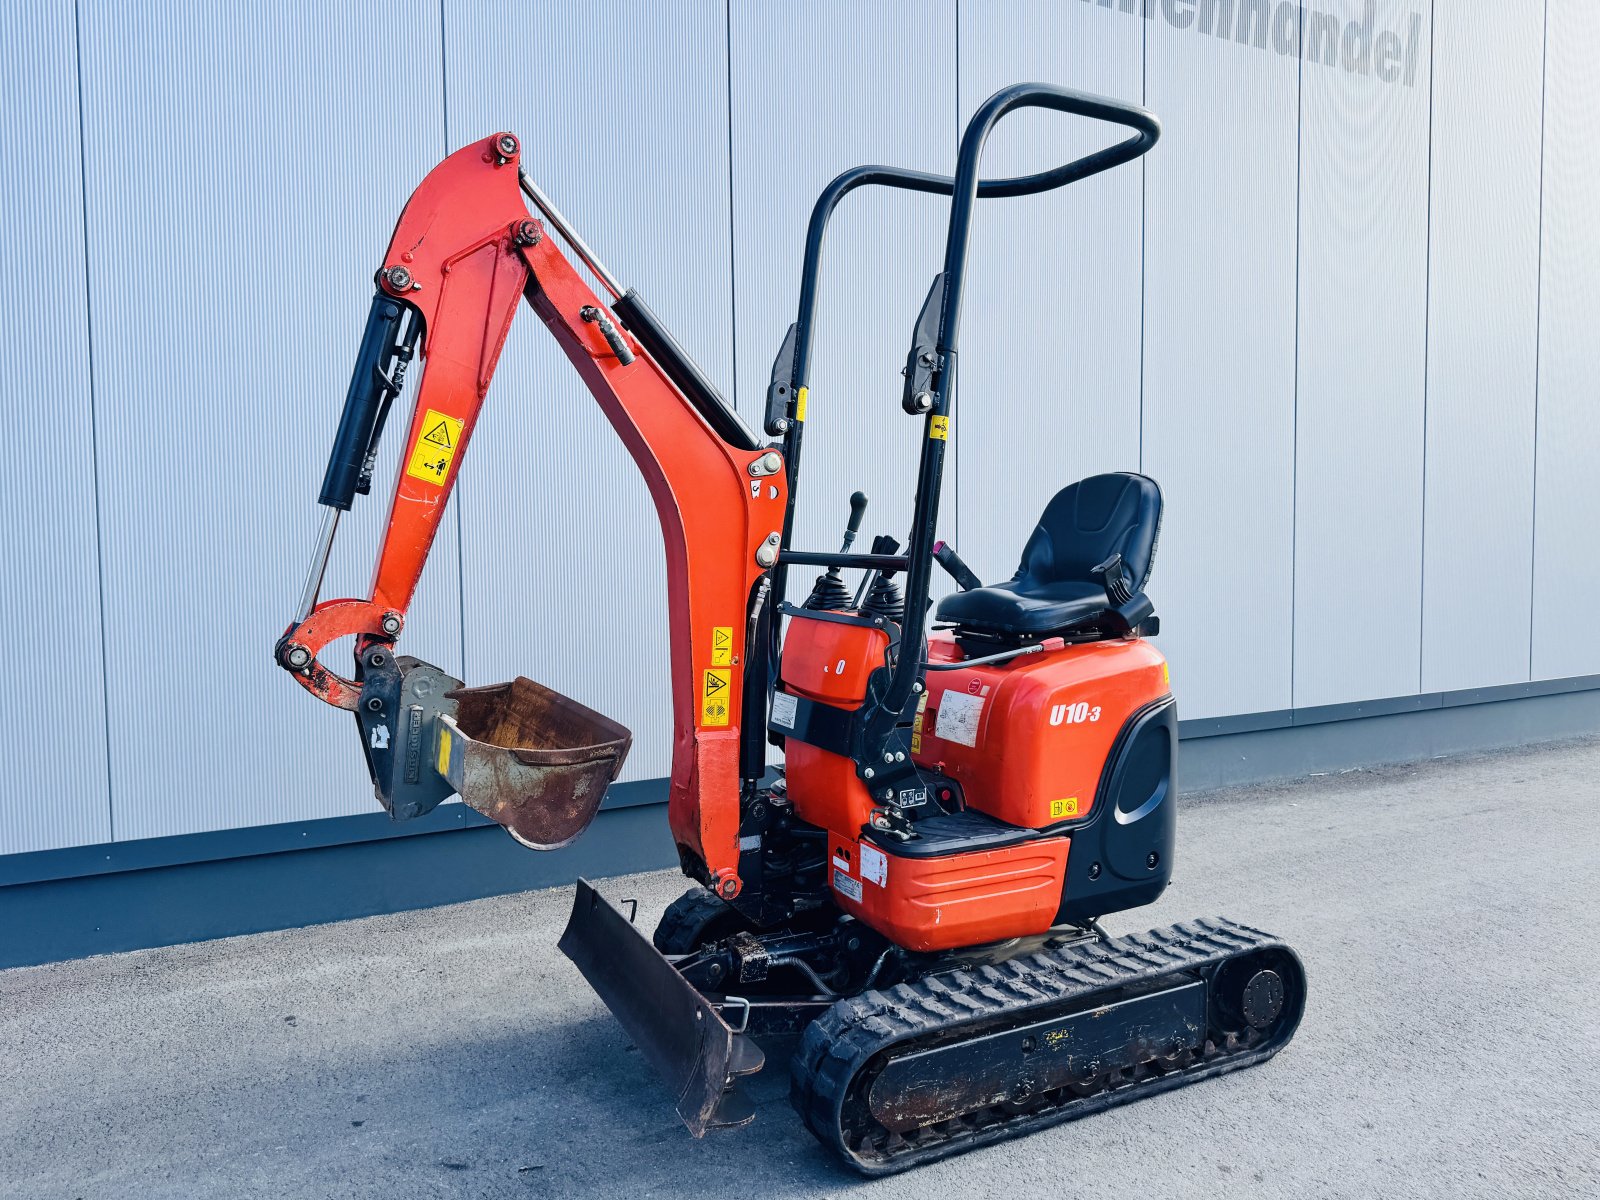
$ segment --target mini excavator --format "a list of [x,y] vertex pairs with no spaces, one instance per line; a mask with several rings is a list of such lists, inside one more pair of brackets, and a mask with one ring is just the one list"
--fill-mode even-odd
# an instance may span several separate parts
[[[524,299],[552,334],[634,458],[651,491],[665,542],[674,734],[667,818],[691,890],[668,908],[651,938],[582,879],[560,944],[664,1080],[693,1135],[752,1119],[737,1081],[764,1065],[759,1038],[797,1034],[790,1098],[815,1137],[865,1175],[889,1173],[1264,1061],[1289,1041],[1303,1013],[1306,977],[1293,949],[1257,929],[1216,917],[1113,938],[1097,919],[1155,901],[1169,881],[1174,856],[1176,715],[1148,585],[1163,505],[1157,484],[1140,474],[1106,473],[1065,486],[1044,508],[1011,579],[985,586],[936,533],[943,471],[953,429],[963,283],[976,201],[1044,193],[1137,159],[1157,142],[1159,121],[1141,108],[1045,84],[1018,84],[991,96],[963,131],[954,178],[876,165],[844,171],[821,193],[809,220],[798,308],[770,377],[762,438],[751,431],[637,293],[615,278],[522,167],[519,138],[502,132],[450,154],[416,188],[389,241],[319,499],[325,510],[298,612],[275,646],[275,661],[317,699],[354,714],[378,800],[397,820],[425,814],[454,793],[535,851],[566,846],[591,823],[631,744],[627,728],[529,679],[475,688],[394,649],[515,313]],[[900,405],[922,432],[914,511],[904,544],[888,534],[853,552],[867,500],[856,493],[839,553],[792,547],[824,233],[839,201],[864,186],[950,197],[944,260],[911,334]],[[339,517],[371,487],[380,435],[416,357],[425,360],[369,596],[318,600]],[[1001,117],[1032,107],[1126,127],[1124,139],[1046,172],[981,179],[984,141]],[[354,638],[354,674],[339,676],[318,655],[338,639]],[[803,603],[789,602],[789,573],[821,570]],[[931,606],[933,568],[948,572],[958,589]]]

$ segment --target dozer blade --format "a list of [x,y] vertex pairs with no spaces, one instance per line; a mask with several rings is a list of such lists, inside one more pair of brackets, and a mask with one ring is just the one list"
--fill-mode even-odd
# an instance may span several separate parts
[[702,1137],[708,1129],[740,1126],[754,1119],[753,1107],[732,1089],[736,1078],[761,1070],[765,1055],[748,1037],[734,1032],[711,1003],[687,982],[642,932],[584,880],[578,880],[572,913],[558,947],[579,969],[676,1098],[676,1109],[694,1137]]

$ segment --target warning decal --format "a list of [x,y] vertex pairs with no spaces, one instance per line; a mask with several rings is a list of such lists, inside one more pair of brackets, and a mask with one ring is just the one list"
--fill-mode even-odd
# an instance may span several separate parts
[[463,421],[428,408],[421,423],[421,431],[408,459],[406,474],[434,484],[443,485],[460,443]]
[[730,715],[731,673],[728,669],[711,668],[704,670],[701,701],[701,726],[725,726],[729,724]]
[[713,627],[711,661],[712,665],[719,666],[731,665],[732,627]]
[[1079,815],[1079,801],[1077,797],[1052,800],[1050,806],[1050,817],[1054,820],[1073,818]]
[[930,418],[929,433],[930,439],[939,440],[948,440],[949,417],[936,415]]

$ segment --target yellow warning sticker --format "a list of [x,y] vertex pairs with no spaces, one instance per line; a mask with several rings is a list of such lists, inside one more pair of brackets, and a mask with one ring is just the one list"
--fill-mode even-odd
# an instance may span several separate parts
[[936,440],[948,440],[949,416],[936,415],[930,418],[929,437]]
[[1079,815],[1079,801],[1077,797],[1052,800],[1050,807],[1050,815],[1052,820],[1066,819],[1073,818]]
[[795,417],[797,421],[804,422],[806,419],[806,415],[808,395],[808,388],[803,386],[797,391]]
[[1170,687],[1170,670],[1167,663],[1163,661],[1162,668],[1162,676],[1163,684]]
[[726,666],[731,664],[732,658],[732,627],[714,627],[712,636],[711,663],[716,666]]
[[704,670],[701,703],[701,726],[727,726],[730,719],[731,673],[728,669],[711,668]]
[[408,459],[406,474],[434,484],[443,485],[460,443],[463,421],[428,408],[421,423],[421,430]]
[[451,744],[451,736],[448,729],[441,728],[439,738],[436,763],[437,773],[448,780]]
[[928,697],[925,690],[919,700],[913,725],[913,732],[911,740],[911,750],[913,754],[921,753],[922,734]]

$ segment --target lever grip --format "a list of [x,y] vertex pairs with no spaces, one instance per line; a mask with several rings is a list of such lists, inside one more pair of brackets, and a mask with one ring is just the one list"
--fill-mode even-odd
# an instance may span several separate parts
[[939,540],[933,548],[933,557],[951,576],[963,591],[977,590],[983,586],[980,580],[948,543]]
[[855,540],[859,531],[869,500],[868,496],[863,491],[855,491],[850,498],[850,513],[840,553],[847,552]]

